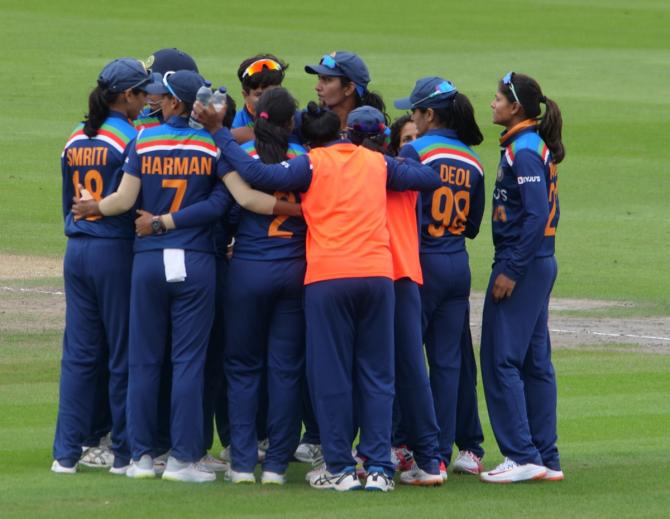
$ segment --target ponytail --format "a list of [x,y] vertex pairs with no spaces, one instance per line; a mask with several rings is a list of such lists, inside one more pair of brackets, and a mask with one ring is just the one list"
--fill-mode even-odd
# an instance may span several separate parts
[[554,162],[558,164],[565,158],[565,149],[562,140],[562,116],[558,105],[552,100],[543,96],[543,99],[546,106],[545,114],[541,118],[538,127],[538,132],[546,144],[550,151]]
[[320,108],[315,102],[311,101],[302,115],[301,133],[304,141],[309,144],[311,148],[321,146],[340,137],[340,119],[338,115],[329,110]]
[[[390,125],[390,119],[386,111],[386,106],[384,101],[380,94],[376,92],[365,90],[362,95],[359,94],[358,85],[354,91],[355,101],[355,107],[357,108],[365,105],[374,107],[384,115],[386,125]],[[349,78],[344,77],[340,77],[341,86],[345,87],[352,82]]]
[[267,164],[277,163],[286,159],[291,131],[291,125],[297,106],[297,102],[286,89],[279,87],[264,91],[256,106],[256,118],[254,126],[256,149],[261,161]]
[[[565,158],[565,150],[562,140],[562,117],[558,105],[552,100],[543,95],[540,85],[535,79],[524,74],[512,73],[511,79],[520,103],[527,118],[538,120],[538,132],[549,149],[555,163],[559,163]],[[514,102],[515,99],[510,87],[501,81],[499,85],[499,91],[506,96],[509,102]],[[545,104],[546,108],[544,115],[541,115],[541,103]]]
[[110,110],[110,106],[116,99],[119,94],[110,92],[108,89],[98,86],[90,93],[88,102],[89,108],[88,112],[85,116],[83,132],[91,139],[96,136],[100,128],[109,115]]
[[[432,108],[440,124],[444,127],[455,131],[459,139],[466,145],[471,146],[480,144],[484,138],[475,120],[474,109],[467,96],[459,92],[451,98],[451,102],[447,106],[438,108]],[[423,108],[419,108],[424,113],[427,109]]]

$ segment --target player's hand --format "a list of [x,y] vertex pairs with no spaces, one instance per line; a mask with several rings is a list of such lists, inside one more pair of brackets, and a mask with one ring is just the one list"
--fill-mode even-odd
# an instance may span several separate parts
[[223,120],[225,117],[227,109],[227,104],[225,104],[221,110],[217,111],[211,104],[206,107],[198,101],[196,101],[193,107],[192,114],[204,127],[209,132],[213,134],[221,128],[223,127]]
[[73,197],[73,203],[71,210],[75,221],[92,216],[102,216],[99,210],[98,203],[84,187],[79,184],[79,191],[81,195],[80,197]]
[[495,303],[499,302],[506,298],[510,297],[515,287],[516,282],[501,272],[496,278],[493,285],[492,290],[492,296]]
[[136,235],[139,237],[151,235],[153,234],[152,223],[153,214],[146,211],[140,209],[136,211],[137,215],[138,215],[135,220],[135,225]]

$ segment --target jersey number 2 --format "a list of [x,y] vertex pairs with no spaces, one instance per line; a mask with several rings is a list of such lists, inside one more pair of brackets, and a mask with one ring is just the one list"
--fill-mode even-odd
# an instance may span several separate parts
[[554,219],[556,214],[558,194],[557,179],[557,169],[556,164],[552,162],[549,167],[550,173],[550,180],[548,197],[548,201],[551,206],[547,222],[545,228],[544,236],[548,237],[556,235],[556,226]]
[[[279,228],[289,217],[286,215],[280,215],[273,219],[268,229],[268,237],[275,237],[288,239],[293,237],[293,232],[291,231],[283,230]],[[296,197],[294,193],[277,191],[273,195],[278,199],[294,203],[296,202]]]

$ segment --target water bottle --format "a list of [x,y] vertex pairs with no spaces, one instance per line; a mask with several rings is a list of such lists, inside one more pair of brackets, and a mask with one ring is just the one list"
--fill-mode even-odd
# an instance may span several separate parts
[[211,98],[211,102],[214,108],[218,112],[220,112],[226,104],[227,96],[227,92],[225,87],[220,87],[215,90]]
[[[212,91],[210,87],[202,85],[198,90],[196,94],[196,100],[203,104],[206,108],[210,103],[212,98]],[[192,112],[189,118],[189,126],[194,129],[202,129],[203,125],[194,118]]]

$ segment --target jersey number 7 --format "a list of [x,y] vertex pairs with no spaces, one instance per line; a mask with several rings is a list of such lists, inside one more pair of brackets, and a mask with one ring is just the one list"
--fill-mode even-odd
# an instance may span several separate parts
[[187,187],[187,180],[183,179],[163,179],[162,182],[162,188],[175,189],[176,191],[169,210],[170,213],[176,212],[180,209]]

